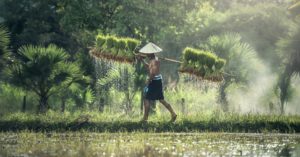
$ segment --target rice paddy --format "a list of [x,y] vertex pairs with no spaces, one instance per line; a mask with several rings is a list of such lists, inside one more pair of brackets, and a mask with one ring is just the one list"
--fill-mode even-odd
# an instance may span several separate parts
[[300,155],[300,135],[296,134],[244,134],[214,133],[144,133],[140,132],[128,133],[101,133],[79,132],[69,132],[59,133],[53,132],[37,133],[25,132],[14,133],[12,132],[0,133],[0,156],[27,156],[54,157],[58,156],[71,157],[85,157],[108,156],[153,156],[157,157],[162,156],[222,156],[290,156],[295,157]]

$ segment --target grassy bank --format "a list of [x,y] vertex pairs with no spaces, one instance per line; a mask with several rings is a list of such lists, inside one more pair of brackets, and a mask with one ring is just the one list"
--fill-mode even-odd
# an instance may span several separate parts
[[67,113],[63,114],[55,112],[48,112],[48,113],[41,115],[25,113],[16,113],[3,116],[0,119],[0,131],[21,131],[25,130],[36,131],[56,131],[60,132],[69,131],[82,131],[80,130],[98,132],[133,132],[137,131],[154,132],[232,132],[250,132],[254,133],[263,132],[294,133],[300,133],[300,116],[287,116],[265,115],[254,115],[250,114],[246,115],[231,114],[227,113],[227,114],[220,112],[202,113],[187,116],[179,115],[179,117],[175,123],[168,123],[169,118],[168,114],[164,115],[151,116],[147,124],[138,122],[142,116],[138,115],[127,116],[129,115],[101,114],[94,112]]

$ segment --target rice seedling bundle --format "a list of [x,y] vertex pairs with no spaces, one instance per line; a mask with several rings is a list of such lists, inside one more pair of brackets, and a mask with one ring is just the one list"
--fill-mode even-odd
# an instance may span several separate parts
[[[198,78],[213,81],[222,81],[223,77],[222,76],[222,72],[223,68],[226,63],[224,59],[218,57],[218,56],[211,52],[188,47],[184,49],[182,56],[183,61],[182,62],[166,58],[160,57],[162,59],[173,62],[182,64],[181,65],[178,72],[190,74]],[[132,38],[124,38],[112,36],[97,35],[96,40],[95,47],[90,51],[91,55],[97,58],[111,60],[119,62],[128,63],[133,63],[135,59],[135,55],[134,53],[136,49],[140,44],[140,41]]]
[[124,38],[113,36],[108,35],[108,36],[101,35],[97,35],[96,40],[95,46],[90,52],[91,55],[97,58],[105,59],[120,62],[130,63],[134,62],[134,56],[135,58],[134,51],[138,45],[139,47],[140,41],[132,38]]
[[222,75],[222,71],[225,64],[226,64],[226,60],[223,59],[218,57],[218,56],[211,52],[188,47],[184,49],[182,58],[183,60],[179,69],[180,73],[186,73],[197,77],[200,78],[213,81],[220,81],[223,79]]

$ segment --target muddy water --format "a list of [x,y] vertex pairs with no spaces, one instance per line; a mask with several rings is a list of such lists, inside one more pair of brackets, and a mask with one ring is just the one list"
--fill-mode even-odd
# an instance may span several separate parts
[[152,156],[156,157],[161,156],[182,156],[186,157],[193,156],[278,156],[288,157],[286,156],[300,157],[300,135],[294,134],[240,134],[218,133],[97,133],[81,132],[59,133],[38,133],[22,132],[20,133],[0,133],[0,157],[33,157],[37,156],[42,157],[62,157],[60,156],[69,157],[74,156],[78,157],[109,156]]

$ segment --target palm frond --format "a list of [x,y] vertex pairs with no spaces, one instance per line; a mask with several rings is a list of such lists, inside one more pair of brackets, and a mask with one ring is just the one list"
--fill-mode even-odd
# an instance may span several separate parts
[[225,66],[225,72],[235,75],[235,79],[238,81],[247,82],[247,80],[252,79],[248,76],[256,70],[252,67],[258,62],[256,55],[256,51],[247,43],[243,43],[241,36],[237,33],[225,33],[225,34],[218,36],[212,36],[208,39],[206,47],[217,54],[219,56],[226,59],[227,62]]
[[300,74],[300,43],[299,45],[300,39],[300,29],[299,31],[300,26],[295,26],[291,31],[288,37],[281,39],[277,44],[278,48],[279,47],[277,51],[281,56],[282,59],[285,60],[285,64],[290,71],[291,69],[291,74]]
[[103,86],[112,82],[115,80],[119,79],[120,77],[121,79],[121,75],[120,72],[117,68],[113,68],[107,73],[106,77],[99,79],[98,82],[99,85]]
[[9,53],[10,53],[8,46],[10,41],[9,39],[9,35],[7,29],[4,27],[0,25],[0,71],[2,70],[5,65],[5,63],[8,59],[10,55]]

